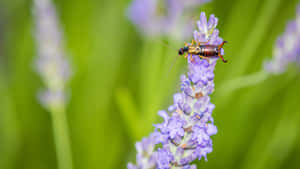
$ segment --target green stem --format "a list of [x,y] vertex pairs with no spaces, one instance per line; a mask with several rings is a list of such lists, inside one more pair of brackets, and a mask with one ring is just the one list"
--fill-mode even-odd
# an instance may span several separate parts
[[71,147],[69,136],[67,120],[65,108],[61,108],[59,109],[54,109],[51,111],[53,127],[56,150],[58,165],[58,169],[73,169]]
[[141,123],[141,117],[139,113],[138,114],[138,109],[132,95],[129,90],[130,89],[124,88],[118,88],[116,94],[116,101],[118,108],[119,106],[120,114],[124,122],[129,134],[132,138],[133,140],[137,140],[144,135],[141,134],[145,134],[141,131],[142,127],[135,127],[138,126],[136,125]]
[[268,76],[269,75],[266,71],[262,70],[262,71],[257,72],[249,75],[236,78],[228,81],[223,84],[219,90],[218,88],[219,93],[220,93],[224,94],[229,93],[235,90],[247,87],[252,86],[264,81]]

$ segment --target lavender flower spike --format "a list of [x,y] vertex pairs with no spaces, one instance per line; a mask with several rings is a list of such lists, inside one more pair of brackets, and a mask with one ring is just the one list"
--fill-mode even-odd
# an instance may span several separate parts
[[210,1],[211,0],[187,0],[189,1],[183,0],[134,0],[131,4],[128,9],[128,17],[138,28],[142,33],[147,35],[150,37],[154,35],[159,36],[171,36],[174,38],[183,38],[191,34],[185,34],[191,30],[192,30],[192,26],[189,19],[186,15],[185,11],[191,11],[194,7]]
[[45,84],[47,89],[39,93],[39,97],[41,102],[47,109],[52,108],[57,108],[62,106],[66,104],[66,99],[65,86],[68,81],[70,77],[70,67],[68,62],[66,58],[64,58],[65,54],[63,50],[63,44],[62,33],[59,27],[55,10],[50,0],[34,0],[35,27],[36,25],[35,35],[37,43],[38,55],[39,56],[36,61],[36,70],[43,80]]
[[[159,111],[159,115],[164,119],[164,122],[159,124],[155,124],[155,131],[141,141],[136,144],[137,154],[136,158],[137,162],[137,166],[131,163],[128,164],[128,169],[151,169],[155,168],[160,169],[196,169],[196,165],[191,165],[192,162],[197,159],[199,160],[203,158],[207,161],[207,154],[212,152],[212,141],[211,136],[217,134],[217,130],[212,116],[212,112],[215,106],[210,101],[210,95],[214,90],[214,69],[216,64],[217,58],[209,59],[211,60],[200,59],[199,56],[192,56],[192,60],[189,56],[188,64],[189,72],[185,75],[181,75],[181,92],[174,94],[174,103],[169,107],[168,112],[164,111]],[[205,13],[201,13],[200,20],[198,23],[199,30],[194,32],[194,39],[199,42],[209,42],[209,44],[220,45],[223,40],[218,36],[219,32],[216,28],[218,20],[214,15],[211,15],[209,20],[206,19]]]
[[72,158],[72,154],[69,137],[67,119],[65,110],[66,104],[66,84],[69,80],[71,71],[70,68],[69,63],[65,57],[64,57],[62,33],[59,27],[58,20],[54,6],[51,2],[51,0],[33,0],[35,27],[35,34],[38,56],[35,66],[38,73],[42,79],[46,87],[47,88],[39,93],[39,99],[42,104],[51,114],[53,126],[53,130],[58,164],[58,169],[73,169]]
[[299,47],[300,41],[300,5],[297,6],[296,18],[294,21],[290,21],[287,25],[285,32],[282,36],[278,38],[276,45],[273,52],[273,59],[270,61],[265,62],[265,67],[264,67],[267,72],[274,74],[279,74],[284,72],[288,64],[294,62],[300,64],[300,45]]

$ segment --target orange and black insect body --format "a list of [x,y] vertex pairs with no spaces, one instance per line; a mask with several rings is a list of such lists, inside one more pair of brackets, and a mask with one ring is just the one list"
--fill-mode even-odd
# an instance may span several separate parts
[[188,45],[186,42],[184,48],[180,48],[178,54],[180,55],[184,55],[182,54],[186,53],[185,57],[186,59],[189,53],[192,58],[192,55],[197,55],[201,58],[203,59],[207,59],[211,57],[220,57],[224,63],[228,62],[223,58],[223,55],[221,55],[221,50],[223,46],[227,41],[223,41],[220,45],[201,45],[201,42],[198,43],[198,45],[193,44],[195,43],[193,40],[191,45]]

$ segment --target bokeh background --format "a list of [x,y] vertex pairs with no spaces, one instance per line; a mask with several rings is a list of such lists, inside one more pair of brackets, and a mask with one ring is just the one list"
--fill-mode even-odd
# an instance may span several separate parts
[[[157,115],[158,110],[167,108],[172,102],[172,93],[179,91],[179,74],[186,72],[186,61],[180,57],[173,67],[172,61],[178,52],[163,45],[159,41],[167,41],[170,46],[181,47],[184,42],[159,38],[150,40],[144,37],[126,17],[125,12],[131,0],[54,0],[64,32],[67,49],[73,70],[73,77],[68,86],[71,96],[67,109],[67,114],[71,140],[74,169],[103,169],[126,168],[127,161],[135,161],[135,150],[134,143],[153,130],[152,123],[160,121]],[[213,139],[213,152],[208,155],[208,161],[197,161],[198,168],[209,169],[259,169],[300,168],[300,75],[296,66],[291,66],[285,73],[268,77],[265,81],[253,86],[229,92],[217,91],[225,81],[261,70],[264,60],[272,57],[272,52],[277,37],[282,34],[288,21],[295,18],[297,0],[214,0],[202,6],[192,15],[199,16],[201,10],[209,14],[214,13],[219,19],[220,36],[231,43],[225,45],[225,58],[229,60],[229,64],[218,63],[215,72],[216,88],[211,100],[216,106],[213,115],[219,132]],[[37,101],[37,91],[44,86],[33,68],[33,64],[37,53],[33,36],[34,28],[31,0],[0,0],[0,169],[56,169],[57,165],[50,114]]]

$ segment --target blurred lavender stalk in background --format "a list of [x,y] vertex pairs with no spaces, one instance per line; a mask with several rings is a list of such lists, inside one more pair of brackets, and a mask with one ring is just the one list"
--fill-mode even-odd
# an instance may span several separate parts
[[[217,134],[217,129],[213,122],[212,112],[215,106],[210,101],[210,95],[214,90],[214,70],[217,59],[213,58],[208,60],[200,59],[199,56],[193,55],[192,60],[189,55],[188,64],[189,72],[185,75],[181,75],[181,92],[174,94],[174,104],[168,108],[168,112],[164,111],[159,111],[158,113],[164,120],[164,122],[160,124],[155,124],[155,131],[148,137],[143,138],[141,142],[136,142],[137,156],[136,155],[137,165],[130,163],[128,165],[128,169],[150,169],[154,168],[163,169],[175,168],[188,169],[195,169],[197,165],[190,165],[196,159],[200,160],[203,156],[206,161],[207,159],[207,154],[212,152],[212,141],[210,136]],[[207,42],[214,45],[220,45],[223,40],[218,36],[220,32],[216,28],[218,21],[212,14],[208,22],[205,13],[201,13],[200,20],[197,22],[199,30],[194,32],[194,39],[198,42]]]
[[202,4],[211,1],[209,0],[161,0],[163,1],[155,0],[134,0],[131,5],[128,9],[128,16],[131,21],[137,26],[142,33],[150,37],[153,36],[168,36],[174,38],[180,39],[185,38],[190,36],[190,33],[193,29],[193,23],[190,18],[187,17],[185,11],[191,12],[194,8]]
[[68,61],[65,57],[64,46],[62,32],[59,28],[59,23],[54,6],[50,0],[34,0],[35,34],[38,57],[35,64],[37,72],[42,79],[46,87],[46,88],[39,92],[39,100],[44,107],[50,112],[51,112],[53,124],[54,135],[56,146],[56,150],[58,161],[59,169],[72,169],[72,164],[71,151],[65,109],[67,100],[66,85],[70,78],[70,66]]
[[287,25],[287,27],[283,35],[279,37],[276,43],[276,45],[273,52],[273,59],[265,63],[265,71],[272,74],[278,74],[283,73],[286,69],[289,63],[295,63],[300,64],[300,5],[298,5],[296,15],[296,19],[292,21],[290,21]]
[[63,44],[62,33],[59,29],[57,18],[54,7],[49,0],[35,0],[35,16],[36,26],[35,35],[37,43],[38,55],[39,56],[36,61],[36,69],[38,73],[43,80],[46,86],[46,90],[40,93],[40,100],[43,105],[48,109],[64,106],[66,103],[66,99],[65,86],[68,81],[70,77],[70,68],[69,64],[67,60],[64,56],[65,54],[63,50],[64,46]]
[[219,90],[222,94],[226,93],[230,93],[235,90],[246,87],[252,86],[264,81],[271,75],[275,75],[280,74],[285,72],[289,64],[294,63],[300,65],[300,9],[300,5],[298,5],[296,15],[296,19],[288,23],[285,31],[283,35],[278,38],[274,48],[273,49],[273,58],[270,60],[265,62],[263,69],[255,73],[230,80],[227,82],[225,82]]

